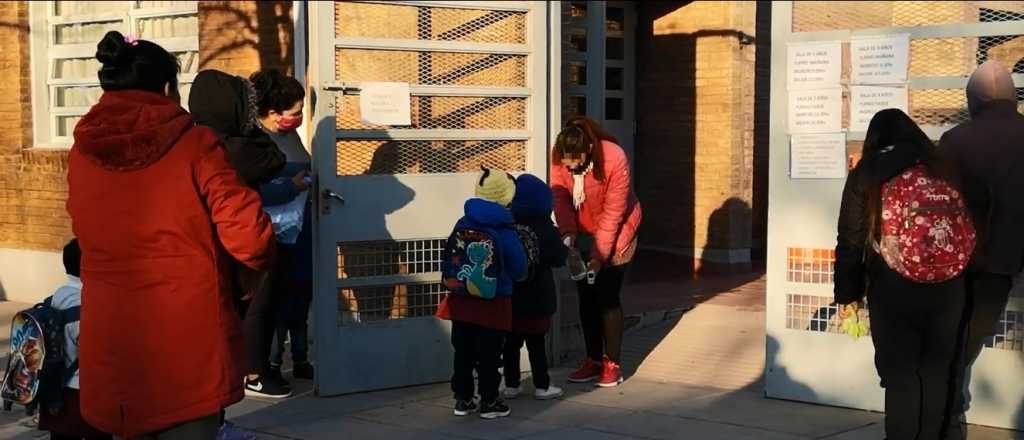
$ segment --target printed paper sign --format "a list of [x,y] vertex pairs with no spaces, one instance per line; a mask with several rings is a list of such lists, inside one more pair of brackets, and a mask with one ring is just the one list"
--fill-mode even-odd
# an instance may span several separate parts
[[387,125],[391,126],[402,125],[411,125],[410,94],[410,87],[408,83],[390,82],[366,82],[360,84],[360,105],[361,119],[364,124],[375,125]]
[[842,47],[840,42],[826,42],[822,43],[814,43],[790,44],[787,48],[787,78],[788,89],[817,89],[838,87],[840,82],[842,63]]
[[842,88],[837,88],[817,90],[797,90],[789,91],[788,121],[788,132],[792,134],[842,132]]
[[850,121],[849,132],[863,132],[867,131],[870,121],[875,114],[883,109],[895,108],[908,113],[908,92],[906,87],[855,86],[850,86]]
[[850,48],[852,72],[851,77],[851,84],[901,84],[907,81],[909,50],[909,34],[883,37],[857,38],[851,40]]
[[844,133],[823,133],[819,134],[796,135],[791,137],[790,175],[792,179],[842,179],[846,177],[847,168],[846,147],[846,137]]

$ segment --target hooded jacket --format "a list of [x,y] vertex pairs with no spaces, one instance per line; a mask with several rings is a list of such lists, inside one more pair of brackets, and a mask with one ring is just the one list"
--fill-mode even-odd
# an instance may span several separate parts
[[554,314],[557,306],[556,290],[553,268],[564,266],[569,250],[562,242],[558,231],[552,221],[553,196],[549,187],[546,183],[535,176],[527,174],[516,178],[516,193],[510,207],[516,223],[527,226],[537,235],[539,251],[532,279],[516,284],[512,299],[513,309],[513,331],[521,333],[546,333],[550,323],[550,316]]
[[870,194],[868,189],[888,181],[920,162],[919,150],[909,145],[895,145],[892,149],[863,159],[849,174],[844,188],[839,216],[834,275],[834,291],[835,303],[847,304],[861,300],[865,294],[870,274],[868,269],[881,258],[869,244],[868,232],[873,221],[877,225],[881,218],[868,218],[868,197],[881,198],[881,194]]
[[1024,263],[1024,232],[1020,229],[1024,221],[1024,203],[1020,203],[1024,190],[1024,137],[1024,116],[1018,113],[1016,92],[1008,68],[994,61],[988,61],[980,66],[970,78],[966,92],[971,119],[946,132],[940,140],[939,148],[951,154],[959,166],[964,183],[964,192],[973,216],[979,239],[970,270],[1008,275],[1019,273]]
[[502,272],[498,280],[497,297],[488,300],[462,295],[447,295],[438,308],[437,316],[442,319],[469,323],[487,328],[505,331],[511,331],[512,309],[512,298],[514,280],[522,278],[526,268],[526,256],[513,225],[514,221],[509,210],[496,203],[473,197],[465,203],[465,216],[457,222],[455,229],[492,229],[497,235],[496,239],[502,255]]
[[551,186],[555,200],[554,211],[561,234],[592,234],[595,242],[590,257],[606,264],[621,265],[629,262],[634,251],[637,232],[642,220],[641,205],[632,189],[629,164],[625,153],[620,146],[608,141],[602,141],[600,145],[604,159],[604,180],[597,180],[593,173],[587,173],[584,182],[586,199],[578,211],[573,204],[574,181],[571,172],[561,164],[551,164]]
[[229,274],[234,259],[254,270],[265,270],[271,262],[273,235],[270,222],[260,208],[258,194],[243,184],[227,160],[218,137],[208,128],[194,126],[192,118],[177,102],[151,92],[108,90],[76,126],[69,161],[69,196],[67,207],[82,250],[81,276],[85,301],[81,310],[79,349],[80,359],[81,411],[85,419],[100,430],[124,437],[133,437],[213,414],[242,399],[242,340],[239,320],[232,301]]
[[286,156],[279,149],[276,144],[256,123],[255,91],[247,80],[215,70],[205,70],[196,75],[189,97],[189,106],[196,123],[211,128],[222,141],[227,151],[227,157],[245,183],[255,188],[279,175],[286,163]]

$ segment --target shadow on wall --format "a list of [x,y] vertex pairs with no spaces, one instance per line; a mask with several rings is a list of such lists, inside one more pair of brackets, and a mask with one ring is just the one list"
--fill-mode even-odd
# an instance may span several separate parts
[[226,61],[240,58],[249,59],[250,55],[245,52],[255,51],[258,65],[252,65],[247,68],[238,67],[232,70],[241,70],[244,75],[259,69],[273,68],[278,69],[287,74],[292,74],[294,57],[293,48],[294,24],[292,16],[294,2],[288,1],[226,2],[199,2],[202,27],[211,29],[201,29],[201,35],[216,35],[210,38],[201,38],[201,58],[200,69],[215,68],[223,70],[228,66],[219,65]]
[[707,241],[698,264],[697,274],[698,278],[716,274],[741,273],[749,273],[753,269],[750,261],[751,235],[751,222],[752,210],[748,203],[738,198],[731,198],[726,201],[710,215],[707,228]]

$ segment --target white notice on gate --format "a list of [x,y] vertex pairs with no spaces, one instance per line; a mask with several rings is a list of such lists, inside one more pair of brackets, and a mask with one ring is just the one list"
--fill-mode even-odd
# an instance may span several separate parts
[[842,132],[842,88],[833,88],[832,89],[810,90],[789,90],[788,121],[788,133],[793,134]]
[[403,125],[411,125],[410,96],[410,87],[408,83],[392,82],[365,82],[360,84],[360,107],[361,119],[364,124],[396,126]]
[[822,133],[818,134],[795,135],[791,137],[790,175],[792,179],[842,179],[846,177],[847,168],[846,151],[846,137],[844,133]]
[[907,82],[909,51],[909,35],[903,34],[893,36],[858,38],[851,39],[850,45],[851,65],[851,84],[901,84]]
[[787,79],[788,89],[815,89],[839,87],[840,83],[842,63],[842,44],[838,42],[808,43],[790,44],[787,48]]
[[863,132],[867,131],[870,121],[876,113],[882,110],[892,108],[899,109],[906,113],[908,112],[908,92],[906,87],[856,86],[850,86],[850,123],[849,132]]

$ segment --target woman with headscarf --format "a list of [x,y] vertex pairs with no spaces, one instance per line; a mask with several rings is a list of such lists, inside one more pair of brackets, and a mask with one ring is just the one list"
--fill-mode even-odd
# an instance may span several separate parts
[[[260,125],[259,93],[250,80],[214,70],[204,70],[197,75],[190,93],[189,106],[198,124],[210,127],[224,142],[228,159],[246,183],[260,192],[261,200],[260,206],[280,204],[294,197],[309,186],[304,180],[306,172],[300,169],[294,171],[292,178],[282,182],[274,179],[286,171],[286,156]],[[245,381],[246,394],[260,397],[283,398],[291,395],[290,384],[271,370],[269,360],[281,297],[274,287],[280,271],[276,269],[254,292],[238,292],[245,299],[238,304],[242,315],[248,370]],[[248,275],[244,268],[239,268],[241,277]]]
[[[843,306],[860,302],[866,293],[875,353],[875,364],[885,392],[885,429],[888,440],[933,439],[959,439],[959,430],[951,429],[948,407],[955,387],[952,367],[957,354],[959,325],[964,306],[965,287],[962,273],[971,250],[959,251],[957,243],[973,248],[974,233],[963,199],[958,190],[960,184],[954,166],[942,157],[926,134],[902,110],[888,109],[876,114],[870,122],[863,147],[863,157],[847,177],[839,215],[835,270],[835,302],[841,306],[840,319],[853,312]],[[914,262],[936,262],[938,256],[948,254],[954,261],[939,274],[913,271]],[[915,184],[921,194],[930,194],[949,203],[939,208],[920,204],[913,191],[904,191]],[[897,224],[930,226],[935,235],[920,236],[893,228]],[[897,258],[906,250],[914,254],[909,260]],[[942,254],[935,246],[953,251]]]

